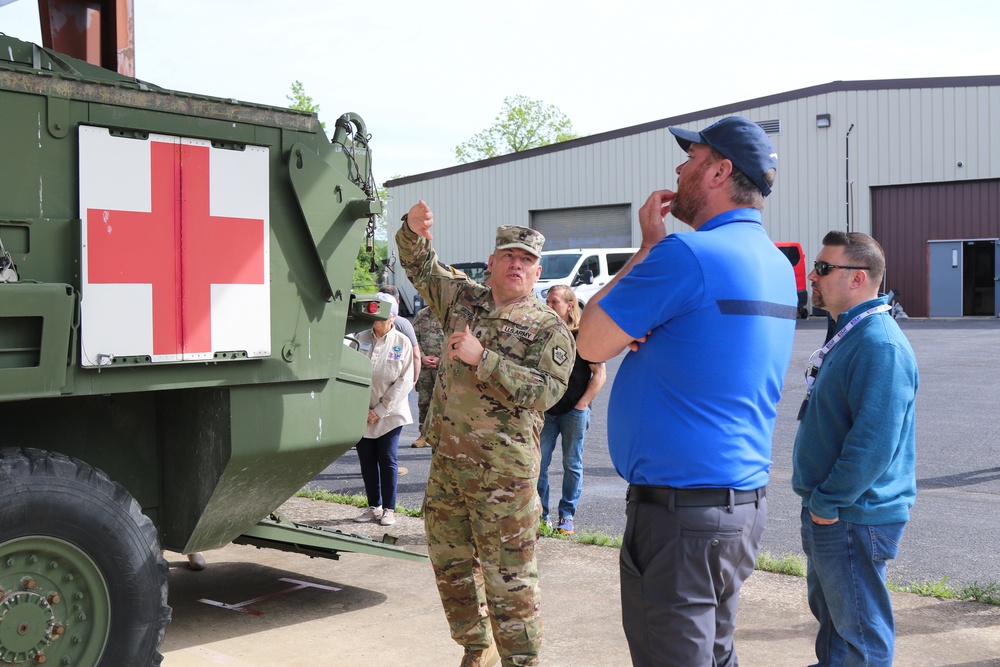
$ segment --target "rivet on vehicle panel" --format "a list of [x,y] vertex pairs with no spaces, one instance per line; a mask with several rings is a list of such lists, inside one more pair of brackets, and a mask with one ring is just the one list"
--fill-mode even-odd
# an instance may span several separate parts
[[52,593],[48,596],[48,600],[50,604],[59,604],[61,601],[61,596],[57,593]]
[[22,588],[30,590],[35,588],[37,585],[36,581],[30,577],[24,577],[21,581]]

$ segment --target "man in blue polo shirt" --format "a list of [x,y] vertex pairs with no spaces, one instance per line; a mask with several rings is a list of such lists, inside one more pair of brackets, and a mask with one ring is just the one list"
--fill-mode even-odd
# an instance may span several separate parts
[[[635,666],[737,665],[733,639],[739,589],[752,570],[766,522],[766,494],[776,407],[792,351],[797,299],[793,269],[761,226],[761,210],[774,182],[778,156],[762,128],[747,119],[729,116],[699,132],[669,127],[689,159],[677,167],[678,189],[654,191],[638,213],[643,238],[638,253],[588,305],[579,328],[579,354],[598,363],[631,348],[619,369],[610,398],[608,424],[610,453],[617,470],[630,484],[620,569],[624,628]],[[696,232],[666,236],[663,220],[668,213],[692,227]]]

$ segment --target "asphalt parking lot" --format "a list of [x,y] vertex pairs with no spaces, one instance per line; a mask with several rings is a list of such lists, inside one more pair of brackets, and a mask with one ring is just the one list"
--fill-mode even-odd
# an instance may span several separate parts
[[[995,554],[1000,541],[1000,525],[990,519],[1000,514],[1000,411],[997,404],[1000,385],[1000,320],[992,318],[967,318],[959,320],[910,319],[899,322],[917,355],[920,372],[917,413],[918,497],[898,558],[890,565],[889,578],[900,583],[946,581],[951,587],[1000,582],[1000,563]],[[791,452],[797,426],[795,415],[804,391],[802,374],[809,354],[823,344],[826,322],[815,318],[798,323],[792,362],[786,379],[774,440],[768,528],[762,546],[774,555],[800,554],[798,498],[790,491]],[[607,399],[621,358],[608,363],[609,381],[595,402],[584,457],[584,487],[576,523],[577,530],[620,535],[624,528],[624,495],[626,486],[612,466],[607,451]],[[409,469],[399,482],[399,502],[408,508],[420,506],[430,459],[429,449],[412,449],[407,445],[418,436],[416,426],[407,426],[401,438],[400,465]],[[312,485],[340,493],[363,493],[356,456],[351,451],[322,472]],[[553,490],[561,488],[561,462],[557,452],[549,475]],[[415,393],[410,397],[416,414]],[[558,501],[557,496],[549,501],[553,508]]]

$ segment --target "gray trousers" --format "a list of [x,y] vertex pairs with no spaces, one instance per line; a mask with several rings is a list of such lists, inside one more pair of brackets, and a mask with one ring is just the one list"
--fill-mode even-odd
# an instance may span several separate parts
[[627,521],[620,558],[620,569],[623,625],[634,667],[736,667],[739,663],[732,643],[740,588],[752,572],[766,522],[767,499],[763,498],[755,503],[725,507],[676,507],[672,511],[661,505],[633,502],[627,504]]

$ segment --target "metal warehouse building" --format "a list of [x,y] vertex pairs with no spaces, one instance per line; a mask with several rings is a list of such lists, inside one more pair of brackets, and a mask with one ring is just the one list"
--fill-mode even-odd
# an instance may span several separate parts
[[[1000,316],[996,290],[1000,256],[1000,76],[835,82],[740,102],[483,161],[393,180],[386,183],[395,220],[390,222],[390,257],[397,257],[393,240],[398,216],[422,198],[435,212],[435,248],[444,263],[484,260],[492,250],[495,227],[506,223],[536,228],[547,236],[546,249],[636,246],[640,239],[638,210],[652,191],[676,185],[675,167],[686,158],[666,128],[675,124],[698,130],[726,115],[742,115],[762,125],[776,147],[780,160],[775,190],[767,200],[763,222],[773,241],[799,241],[810,259],[820,251],[822,237],[831,229],[869,232],[883,245],[887,256],[886,288],[899,293],[907,314],[919,317]],[[407,296],[414,292],[396,260],[391,278]],[[691,230],[668,216],[668,233]]]

